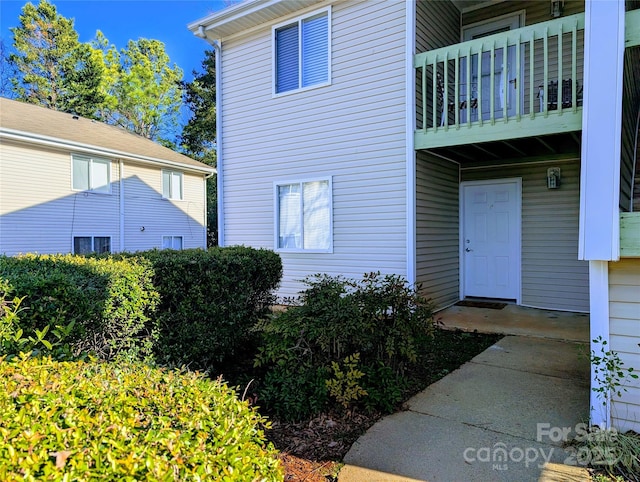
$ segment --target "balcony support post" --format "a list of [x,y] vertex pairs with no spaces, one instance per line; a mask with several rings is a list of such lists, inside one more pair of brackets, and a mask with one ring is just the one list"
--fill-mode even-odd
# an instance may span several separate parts
[[579,241],[579,259],[615,261],[619,258],[619,205],[622,99],[625,23],[624,2],[603,2],[587,0],[585,15],[585,53],[582,122],[582,136]]

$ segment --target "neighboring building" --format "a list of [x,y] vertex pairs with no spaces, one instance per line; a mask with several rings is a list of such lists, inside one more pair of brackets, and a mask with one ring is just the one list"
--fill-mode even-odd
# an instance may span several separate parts
[[30,252],[45,253],[69,253],[135,251],[156,248],[206,248],[206,179],[216,170],[126,130],[95,121],[21,102],[0,98],[0,254],[11,255]]
[[[217,49],[218,181],[220,245],[240,244],[275,249],[284,260],[283,296],[295,295],[304,276],[319,272],[358,277],[371,270],[399,274],[418,284],[440,309],[467,297],[510,299],[523,306],[590,313],[592,338],[602,335],[628,366],[640,367],[640,247],[638,213],[632,213],[634,182],[640,168],[637,159],[640,103],[640,7],[637,1],[493,1],[247,0],[188,25]],[[622,428],[640,431],[640,384],[634,383],[618,402],[615,423]],[[593,422],[610,421],[610,411],[592,414]]]

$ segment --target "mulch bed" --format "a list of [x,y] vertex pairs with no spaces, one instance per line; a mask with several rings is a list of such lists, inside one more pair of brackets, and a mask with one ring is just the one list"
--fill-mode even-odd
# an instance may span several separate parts
[[273,421],[272,428],[267,434],[268,439],[281,451],[280,459],[285,469],[285,481],[327,482],[337,480],[338,471],[342,465],[341,461],[355,441],[383,415],[377,412],[370,414],[351,413],[337,414],[321,414],[309,420],[298,422],[287,423],[279,421]]
[[[371,413],[355,412],[324,413],[302,422],[285,422],[272,418],[272,428],[265,434],[280,452],[280,459],[285,471],[285,482],[335,482],[344,457],[354,442],[385,414],[377,412]],[[431,346],[431,350],[420,354],[420,362],[408,376],[410,380],[410,388],[405,395],[405,401],[413,395],[457,368],[499,340],[502,336],[441,330],[436,330],[436,338]],[[402,409],[403,403],[397,409]]]

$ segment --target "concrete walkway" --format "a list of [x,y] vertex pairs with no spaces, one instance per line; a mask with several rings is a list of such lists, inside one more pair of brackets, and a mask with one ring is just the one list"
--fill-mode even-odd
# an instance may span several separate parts
[[345,458],[346,464],[339,474],[339,482],[409,481],[413,480],[436,481],[567,481],[590,480],[585,470],[558,464],[570,464],[574,457],[562,447],[563,441],[575,437],[578,424],[588,421],[589,410],[589,363],[585,356],[587,344],[524,336],[508,336],[408,401],[406,410],[382,419],[354,444]]

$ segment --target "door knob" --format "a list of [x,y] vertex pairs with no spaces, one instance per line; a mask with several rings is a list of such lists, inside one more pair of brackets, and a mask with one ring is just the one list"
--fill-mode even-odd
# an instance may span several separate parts
[[469,252],[473,251],[473,250],[467,247],[466,249],[465,247],[465,251],[467,252]]

